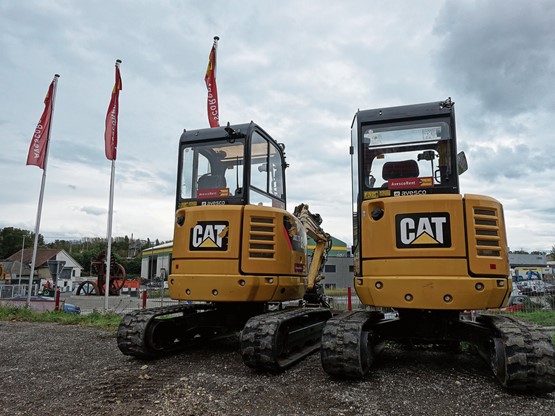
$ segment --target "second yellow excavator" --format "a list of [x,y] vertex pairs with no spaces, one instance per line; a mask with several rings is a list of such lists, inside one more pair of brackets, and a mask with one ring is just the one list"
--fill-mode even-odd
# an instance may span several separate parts
[[506,315],[479,314],[475,320],[468,319],[463,311],[495,309],[505,306],[511,291],[506,232],[502,204],[488,196],[460,193],[458,176],[468,168],[463,152],[457,155],[454,103],[449,99],[443,101],[358,111],[352,123],[352,162],[354,246],[354,286],[362,304],[376,308],[393,308],[398,317],[388,320],[380,310],[358,311],[338,316],[327,322],[322,337],[321,359],[325,371],[334,376],[357,378],[366,374],[384,342],[390,340],[411,344],[442,344],[454,348],[461,342],[472,344],[490,364],[497,379],[506,389],[534,393],[546,393],[555,390],[555,349],[548,335],[539,329]]
[[[286,211],[285,162],[284,146],[271,138],[261,127],[252,122],[247,124],[188,131],[182,134],[179,145],[179,153],[176,206],[171,272],[168,281],[170,296],[181,303],[177,305],[135,311],[124,316],[117,333],[118,348],[125,354],[142,358],[154,358],[192,345],[240,332],[243,361],[252,368],[277,371],[288,367],[320,347],[322,327],[332,314],[324,298],[321,285],[322,271],[332,239],[322,228],[320,215],[310,213],[307,205],[300,204],[292,214]],[[309,270],[307,254],[307,234],[317,243]]]

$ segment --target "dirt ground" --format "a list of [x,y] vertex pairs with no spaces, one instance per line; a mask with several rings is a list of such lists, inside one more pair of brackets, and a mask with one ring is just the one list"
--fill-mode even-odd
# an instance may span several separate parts
[[242,363],[237,340],[223,342],[156,361],[147,362],[123,356],[118,349],[113,334],[100,330],[50,324],[7,322],[0,322],[0,415],[262,415],[555,415],[555,393],[540,397],[508,394],[498,386],[485,363],[471,353],[453,354],[420,350],[410,351],[388,347],[382,354],[370,374],[362,381],[341,381],[332,379],[322,370],[318,352],[282,374],[272,375],[254,372]]

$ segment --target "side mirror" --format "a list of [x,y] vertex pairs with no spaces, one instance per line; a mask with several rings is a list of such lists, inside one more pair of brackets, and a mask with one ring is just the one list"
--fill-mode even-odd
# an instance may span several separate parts
[[468,165],[466,157],[464,152],[462,151],[457,154],[457,171],[458,175],[460,175],[466,171],[468,170]]

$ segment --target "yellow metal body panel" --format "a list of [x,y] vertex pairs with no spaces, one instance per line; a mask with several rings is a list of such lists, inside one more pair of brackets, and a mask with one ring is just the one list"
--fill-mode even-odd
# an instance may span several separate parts
[[[292,250],[287,239],[301,237],[300,233],[305,231],[297,229],[301,226],[292,215],[283,210],[250,205],[244,207],[241,272],[248,274],[273,274],[280,275],[287,274],[307,275],[306,258],[306,243],[304,252]],[[288,216],[292,224],[297,224],[292,236],[288,237],[283,222],[284,216]]]
[[[377,199],[364,201],[361,208],[361,231],[364,242],[362,246],[362,258],[383,258],[432,257],[436,258],[447,257],[465,257],[466,253],[464,229],[462,195],[434,195],[433,197],[409,196]],[[451,232],[451,246],[435,249],[429,247],[419,248],[418,241],[415,241],[410,249],[396,247],[396,229],[395,216],[406,212],[414,213],[449,212],[452,227],[455,232]],[[371,214],[374,209],[380,209],[384,210],[384,216],[378,220],[372,219]],[[435,225],[431,223],[432,231],[435,231]]]
[[[235,259],[239,257],[242,217],[242,206],[230,205],[222,205],[220,206],[201,206],[182,208],[177,211],[176,216],[184,216],[184,222],[181,227],[176,223],[174,227],[174,234],[172,259]],[[218,239],[217,234],[226,233],[227,244],[223,245]],[[193,232],[194,227],[200,227],[197,232]],[[218,243],[223,246],[218,248]]]
[[[256,206],[226,205],[228,206],[201,206],[180,208],[176,213],[176,218],[183,218],[182,225],[175,223],[171,274],[168,280],[170,295],[173,299],[196,301],[235,302],[260,302],[293,300],[302,298],[307,288],[306,244],[303,251],[294,250],[288,239],[284,224],[284,217],[289,216],[295,225],[295,219],[285,210],[270,207]],[[295,229],[294,231],[306,241],[304,229]]]
[[[501,204],[492,198],[475,195],[425,195],[388,198],[364,201],[361,207],[361,270],[355,277],[355,288],[360,299],[364,304],[384,307],[439,310],[444,309],[457,310],[498,308],[505,305],[512,289],[512,283],[509,277],[508,252]],[[371,215],[380,209],[383,215]]]
[[469,268],[471,273],[475,275],[488,274],[494,273],[501,276],[508,276],[510,273],[510,268],[508,260],[508,247],[502,206],[499,202],[492,198],[479,195],[471,195],[467,194],[465,197],[465,216],[467,220],[467,233],[469,257]]
[[169,283],[170,296],[174,299],[197,301],[228,302],[240,302],[283,301],[303,298],[306,287],[303,277],[285,276],[255,276],[232,274],[183,274],[175,273],[170,276]]
[[355,277],[355,289],[362,303],[375,306],[401,308],[430,309],[448,309],[455,310],[499,308],[507,301],[507,295],[511,290],[511,280],[504,278],[494,278],[488,277],[478,278],[468,276],[466,259],[397,259],[393,260],[368,260],[363,263],[364,277]]

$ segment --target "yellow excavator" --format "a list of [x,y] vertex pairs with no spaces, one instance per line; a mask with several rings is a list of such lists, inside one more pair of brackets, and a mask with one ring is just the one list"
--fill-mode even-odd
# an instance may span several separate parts
[[[354,286],[360,301],[372,309],[343,314],[328,320],[322,335],[321,359],[324,370],[332,376],[361,379],[367,372],[386,341],[395,341],[412,345],[433,344],[456,348],[461,341],[472,344],[489,363],[497,379],[508,390],[535,393],[547,393],[555,390],[555,349],[548,335],[537,328],[505,315],[479,313],[475,319],[468,319],[465,311],[502,308],[506,305],[512,288],[508,258],[508,249],[502,205],[492,197],[459,193],[459,175],[468,168],[463,152],[457,154],[454,104],[450,98],[444,101],[360,111],[355,114],[351,129],[353,229]],[[397,317],[386,319],[380,308],[393,308]]]
[[[323,277],[321,273],[331,244],[331,238],[320,226],[322,221],[319,215],[311,213],[305,204],[298,205],[293,214],[286,211],[285,162],[284,145],[276,142],[259,126],[252,122],[247,124],[188,131],[182,134],[179,145],[177,192],[171,271],[168,281],[170,297],[181,302],[171,306],[134,311],[124,316],[117,332],[118,347],[124,354],[142,358],[153,358],[239,332],[243,360],[250,367],[265,370],[278,371],[288,367],[320,347],[322,327],[332,315],[319,282]],[[317,243],[308,269],[307,234]]]

